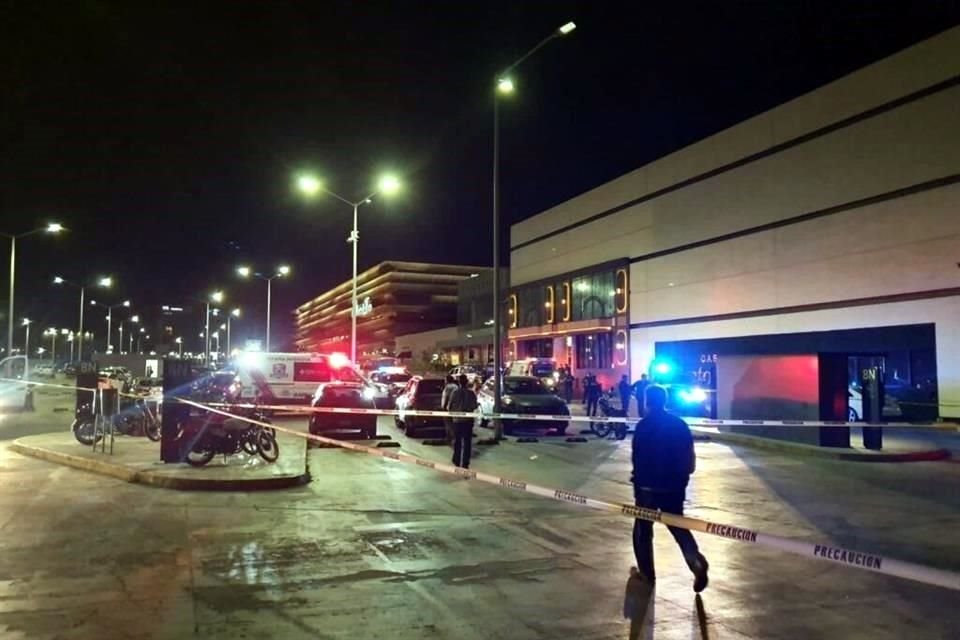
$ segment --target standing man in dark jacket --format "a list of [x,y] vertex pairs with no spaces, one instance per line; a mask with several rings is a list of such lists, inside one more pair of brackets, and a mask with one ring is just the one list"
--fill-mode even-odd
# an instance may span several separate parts
[[634,383],[634,394],[637,398],[638,414],[641,418],[644,416],[645,402],[645,393],[649,383],[647,374],[642,374],[640,379]]
[[586,410],[587,416],[593,417],[597,415],[598,402],[602,393],[601,387],[594,374],[590,374],[585,380],[584,389],[584,399],[586,406]]
[[[632,478],[637,506],[652,509],[658,509],[671,514],[682,515],[686,489],[690,475],[694,472],[696,460],[691,432],[685,421],[666,412],[667,391],[663,386],[651,385],[646,388],[646,416],[638,423],[633,437],[632,450],[633,472]],[[693,588],[699,594],[708,584],[708,564],[690,531],[672,526],[668,528],[682,551],[685,560],[695,577]],[[634,549],[640,573],[652,583],[655,579],[653,548],[653,522],[636,519],[633,532]]]
[[618,385],[618,390],[621,402],[621,408],[625,417],[629,414],[630,402],[632,387],[629,381],[628,376],[623,374]]
[[[457,417],[453,419],[453,434],[454,438],[453,445],[454,450],[453,457],[453,465],[469,469],[471,455],[474,419]],[[448,403],[449,411],[473,413],[478,405],[476,394],[471,389],[466,375],[462,373],[459,377],[459,388],[452,393]]]

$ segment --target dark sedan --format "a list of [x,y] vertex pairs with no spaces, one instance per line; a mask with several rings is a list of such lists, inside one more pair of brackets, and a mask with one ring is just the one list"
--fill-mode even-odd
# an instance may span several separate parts
[[442,417],[419,416],[409,415],[407,411],[440,410],[442,392],[446,383],[444,379],[415,376],[408,383],[405,389],[396,399],[396,407],[399,413],[396,419],[397,427],[406,431],[407,436],[414,437],[423,429],[444,428],[444,421]]
[[[566,403],[543,384],[539,378],[530,376],[506,376],[502,379],[501,404],[503,413],[522,414],[537,414],[555,416],[570,416],[569,409]],[[503,423],[503,432],[508,435],[516,428],[535,429],[540,428],[555,429],[558,434],[564,434],[569,424],[569,420],[539,420],[505,419]],[[479,426],[487,427],[493,413],[494,399],[494,382],[492,378],[484,384],[478,397],[481,413]]]
[[[365,384],[353,382],[337,382],[322,383],[318,388],[311,403],[311,407],[363,409],[376,409],[370,389]],[[311,415],[308,429],[312,435],[325,435],[331,432],[359,431],[365,439],[375,439],[377,431],[377,414],[363,414],[316,412]]]

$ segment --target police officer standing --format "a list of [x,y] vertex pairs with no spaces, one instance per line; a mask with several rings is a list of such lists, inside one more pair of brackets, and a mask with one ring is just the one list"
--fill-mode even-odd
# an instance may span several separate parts
[[[637,506],[682,516],[686,489],[690,476],[695,470],[696,461],[691,432],[685,421],[666,412],[667,391],[663,386],[651,385],[646,388],[646,416],[637,425],[632,441],[633,483]],[[695,578],[693,587],[695,592],[700,593],[708,584],[708,562],[701,552],[690,530],[668,526]],[[652,583],[656,579],[653,552],[653,522],[637,518],[633,531],[634,550],[640,574]]]
[[[474,419],[457,417],[452,419],[453,435],[453,464],[458,467],[469,468],[471,455]],[[460,386],[451,395],[448,404],[448,411],[472,413],[476,410],[478,405],[476,395],[470,387],[466,374],[461,374],[458,381]]]

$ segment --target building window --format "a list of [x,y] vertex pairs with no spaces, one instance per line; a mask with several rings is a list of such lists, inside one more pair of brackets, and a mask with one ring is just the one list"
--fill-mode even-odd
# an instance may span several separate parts
[[608,318],[616,316],[616,283],[613,271],[586,275],[574,279],[572,286],[572,317],[573,321],[582,320]]
[[579,335],[575,336],[576,360],[576,368],[587,369],[604,369],[612,367],[613,357],[613,336],[607,332],[593,334]]

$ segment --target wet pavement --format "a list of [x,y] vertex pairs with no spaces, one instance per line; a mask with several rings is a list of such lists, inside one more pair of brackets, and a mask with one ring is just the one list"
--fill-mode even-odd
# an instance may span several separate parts
[[[454,638],[460,639],[779,638],[954,638],[960,593],[801,558],[706,535],[697,536],[711,564],[711,584],[698,601],[693,595],[690,576],[670,536],[660,526],[655,529],[659,581],[654,592],[628,581],[632,557],[629,520],[351,452],[317,448],[308,452],[312,483],[290,490],[254,493],[181,493],[136,486],[23,457],[0,447],[0,638]],[[786,457],[710,443],[698,443],[699,466],[687,498],[690,515],[806,540],[828,541],[937,567],[959,570],[960,465],[942,462],[893,465],[870,465]],[[575,444],[547,437],[536,443],[480,447],[473,467],[612,500],[629,500],[629,445],[610,440]],[[409,441],[383,419],[380,433],[392,433],[408,452],[445,461],[450,450]]]

